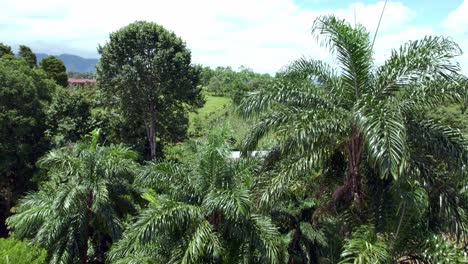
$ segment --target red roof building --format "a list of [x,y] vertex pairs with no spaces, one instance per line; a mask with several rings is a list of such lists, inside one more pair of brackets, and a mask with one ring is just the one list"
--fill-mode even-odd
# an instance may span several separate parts
[[87,86],[94,86],[96,83],[96,79],[75,79],[69,78],[71,79],[68,79],[69,88],[73,90],[77,87],[79,87],[83,88]]

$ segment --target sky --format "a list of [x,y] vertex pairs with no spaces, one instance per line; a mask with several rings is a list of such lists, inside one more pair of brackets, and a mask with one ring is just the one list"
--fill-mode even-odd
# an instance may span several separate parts
[[[184,40],[192,52],[193,62],[213,67],[220,66],[230,66],[236,69],[241,66],[249,67],[258,72],[274,73],[292,61],[303,56],[330,61],[332,59],[330,53],[319,45],[310,32],[313,21],[318,16],[331,14],[347,20],[352,24],[361,22],[374,35],[384,1],[310,0],[174,0],[167,1],[153,0],[110,1],[97,0],[0,0],[0,41],[11,46],[15,49],[21,44],[29,46],[37,53],[59,54],[70,53],[89,58],[98,58],[97,45],[104,45],[109,38],[109,34],[136,20],[143,20],[155,22],[174,32]],[[422,38],[427,35],[441,35],[452,37],[464,51],[468,53],[468,0],[429,0],[393,1],[389,0],[387,4],[375,45],[375,56],[376,64],[382,64],[393,49],[408,41]],[[463,72],[468,73],[468,55],[463,55],[457,59],[462,64]]]

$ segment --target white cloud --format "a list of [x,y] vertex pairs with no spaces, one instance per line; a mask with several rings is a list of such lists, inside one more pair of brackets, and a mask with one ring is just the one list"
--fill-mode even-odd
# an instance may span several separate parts
[[[358,2],[343,8],[333,9],[302,10],[290,0],[239,0],[235,1],[221,0],[200,0],[196,1],[180,0],[164,1],[160,0],[104,1],[81,0],[83,1],[61,0],[3,0],[0,16],[0,31],[1,41],[14,45],[26,44],[38,51],[56,54],[67,52],[92,57],[97,56],[96,50],[97,44],[104,44],[110,33],[136,20],[146,20],[156,22],[171,30],[184,39],[191,50],[195,62],[210,66],[225,65],[236,67],[244,65],[263,72],[274,72],[292,60],[304,55],[308,55],[318,59],[329,59],[329,53],[317,45],[310,32],[313,21],[319,15],[334,14],[351,22],[361,23],[367,27],[373,36],[384,1],[368,5]],[[390,50],[410,39],[434,33],[434,28],[430,26],[417,26],[411,25],[417,14],[401,2],[390,1],[387,5],[376,43],[376,60],[382,62]],[[464,8],[456,11],[447,26],[463,17],[462,12],[466,7],[466,2]]]
[[448,14],[447,19],[442,22],[442,25],[444,29],[452,34],[460,35],[468,33],[468,1],[464,1],[460,6],[453,11]]
[[454,10],[448,14],[447,18],[441,23],[442,32],[440,33],[446,36],[450,36],[459,44],[461,48],[465,53],[457,59],[461,65],[463,71],[466,75],[468,72],[468,16],[468,0],[464,0],[462,4]]

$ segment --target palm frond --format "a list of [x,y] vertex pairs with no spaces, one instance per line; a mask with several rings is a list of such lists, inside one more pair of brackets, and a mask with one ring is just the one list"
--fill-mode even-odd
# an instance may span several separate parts
[[199,263],[201,259],[208,257],[206,256],[219,257],[222,255],[223,248],[218,234],[214,230],[214,229],[209,222],[205,220],[200,223],[192,236],[190,241],[187,246],[185,253],[181,261],[182,264],[195,263]]
[[355,231],[353,233],[351,238],[346,240],[343,251],[341,255],[342,259],[339,263],[342,264],[351,263],[355,264],[376,263],[390,263],[391,257],[388,247],[385,241],[382,237],[375,233],[374,227],[366,226],[361,226]]
[[230,219],[235,221],[241,218],[249,215],[252,205],[250,198],[250,192],[246,189],[235,189],[233,190],[226,190],[222,191],[220,190],[216,191],[214,190],[206,195],[203,204],[207,209],[211,213],[220,210]]
[[282,259],[281,257],[283,253],[282,250],[281,240],[280,239],[281,237],[277,229],[273,224],[270,219],[256,214],[251,214],[250,221],[253,226],[254,232],[252,233],[254,240],[255,249],[261,252],[262,262],[267,263],[281,263]]
[[434,79],[439,77],[446,78],[451,78],[451,75],[459,72],[460,68],[458,64],[452,61],[454,57],[461,55],[461,51],[458,45],[449,38],[441,37],[435,37],[427,36],[421,40],[411,41],[400,47],[399,50],[393,50],[391,56],[377,71],[377,84],[374,92],[377,96],[392,95],[403,86],[412,83],[419,83],[428,79]]
[[[333,97],[329,96],[316,85],[306,78],[297,81],[293,81],[289,78],[285,77],[279,79],[273,83],[271,87],[268,87],[262,90],[253,92],[245,97],[240,104],[237,110],[243,117],[257,117],[262,113],[266,112],[274,106],[279,104],[294,107],[305,107],[310,106],[326,108],[334,107],[335,105]],[[293,73],[296,74],[303,74],[301,73]]]
[[369,157],[372,167],[379,171],[380,177],[385,178],[390,177],[397,179],[406,166],[406,160],[408,156],[405,119],[400,110],[390,101],[386,102],[382,102],[372,105],[371,103],[362,108],[357,112],[358,124],[363,134]]
[[15,209],[15,214],[9,217],[6,222],[10,229],[12,229],[14,236],[20,239],[32,237],[37,233],[41,225],[54,216],[55,212],[54,203],[54,194],[49,190],[45,190],[34,193],[32,193],[23,198],[19,202],[20,206]]
[[312,32],[318,39],[322,38],[322,44],[327,47],[336,54],[338,63],[339,63],[342,75],[341,77],[343,88],[343,93],[342,97],[348,104],[354,102],[363,94],[368,93],[370,88],[372,60],[372,53],[369,35],[365,28],[360,25],[354,28],[346,22],[333,16],[321,16],[316,19],[312,27]]
[[461,103],[463,96],[466,91],[463,91],[463,82],[459,81],[440,79],[425,81],[415,84],[407,85],[401,88],[397,96],[401,109],[406,115],[410,115],[416,112],[423,112],[429,109],[438,108],[441,104],[450,103]]
[[412,141],[419,146],[424,147],[426,151],[442,160],[446,160],[450,164],[455,164],[460,165],[468,163],[468,141],[459,129],[455,129],[429,118],[423,117],[408,119],[408,124],[411,142]]
[[309,79],[315,82],[319,85],[325,87],[327,91],[332,91],[341,87],[341,80],[338,75],[336,70],[326,63],[322,61],[310,59],[304,57],[295,61],[289,65],[286,70],[286,74],[298,75]]

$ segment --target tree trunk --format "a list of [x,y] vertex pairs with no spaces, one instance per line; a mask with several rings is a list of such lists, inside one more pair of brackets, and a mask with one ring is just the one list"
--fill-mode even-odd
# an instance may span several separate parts
[[[7,183],[5,187],[0,187],[0,199],[0,210],[2,210],[2,212],[0,212],[0,238],[4,237],[7,238],[8,236],[8,229],[6,224],[6,220],[10,214],[10,210],[12,206],[13,195],[12,184],[8,178],[6,181]],[[3,202],[2,200],[1,198],[3,198]]]
[[348,177],[347,181],[349,181],[353,195],[357,198],[359,204],[361,204],[363,197],[362,198],[361,181],[361,177],[359,169],[361,157],[363,140],[361,134],[356,127],[353,127],[352,132],[351,138],[348,144]]
[[83,237],[84,244],[80,251],[80,264],[84,264],[88,263],[88,255],[87,257],[88,250],[89,230],[90,215],[92,214],[93,196],[93,194],[91,190],[87,193],[85,200],[85,204],[86,208],[85,216],[86,220]]
[[156,158],[156,118],[154,112],[153,112],[151,113],[150,114],[150,121],[147,128],[147,134],[149,142],[150,150],[150,156],[151,160],[155,160]]
[[[88,260],[87,261],[88,242],[86,238],[85,244],[84,244],[82,249],[80,253],[80,263],[83,264],[87,264]],[[85,237],[87,237],[86,234]]]

